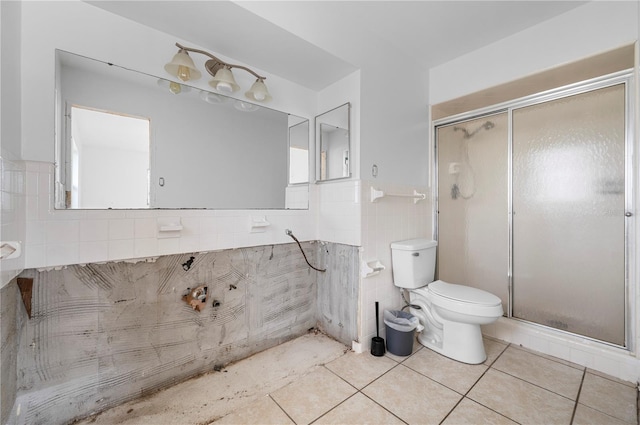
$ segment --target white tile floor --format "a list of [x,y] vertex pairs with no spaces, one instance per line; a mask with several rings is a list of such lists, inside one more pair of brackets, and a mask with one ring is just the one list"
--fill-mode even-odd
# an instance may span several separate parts
[[[99,423],[210,424],[455,424],[637,424],[637,391],[634,385],[564,361],[532,352],[495,340],[485,339],[488,361],[479,365],[468,365],[448,359],[416,344],[412,356],[400,357],[388,354],[382,357],[346,352],[345,347],[321,335],[308,335],[230,366],[227,370],[239,378],[245,368],[269,369],[275,383],[237,382],[233,385],[247,388],[239,392],[245,399],[229,398],[226,405],[211,406],[204,417],[190,416],[189,408],[172,412],[149,399],[112,409],[119,412],[119,420],[110,410],[90,420]],[[225,378],[223,373],[202,376],[204,387],[221,386],[216,380]],[[291,351],[308,353],[306,357],[298,353],[299,366],[294,369],[284,356]],[[177,388],[171,397],[189,397],[189,391]]]

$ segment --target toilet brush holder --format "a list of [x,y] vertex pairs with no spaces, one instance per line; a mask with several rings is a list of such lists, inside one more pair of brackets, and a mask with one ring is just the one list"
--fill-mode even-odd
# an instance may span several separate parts
[[375,301],[376,325],[376,336],[372,338],[371,345],[371,354],[378,357],[385,355],[385,344],[384,339],[379,336],[379,303]]

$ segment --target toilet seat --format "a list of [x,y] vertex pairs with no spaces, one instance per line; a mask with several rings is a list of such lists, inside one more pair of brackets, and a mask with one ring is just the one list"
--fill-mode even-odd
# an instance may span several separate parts
[[500,298],[486,291],[461,285],[452,284],[439,280],[429,284],[428,286],[414,290],[415,293],[429,299],[432,304],[443,309],[464,314],[483,317],[498,317],[503,315],[502,303]]
[[438,280],[429,284],[427,287],[428,291],[439,296],[447,298],[454,301],[470,303],[488,306],[493,306],[501,304],[501,300],[495,295],[480,289],[461,285],[448,283],[442,280]]

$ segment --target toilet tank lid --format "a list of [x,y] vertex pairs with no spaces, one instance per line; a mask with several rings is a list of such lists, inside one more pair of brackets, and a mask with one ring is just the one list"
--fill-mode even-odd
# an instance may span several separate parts
[[391,249],[411,251],[414,251],[423,249],[432,248],[437,246],[437,241],[424,238],[417,238],[414,239],[399,241],[391,243]]

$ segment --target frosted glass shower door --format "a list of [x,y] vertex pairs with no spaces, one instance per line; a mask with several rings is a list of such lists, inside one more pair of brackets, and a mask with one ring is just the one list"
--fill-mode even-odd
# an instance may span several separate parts
[[513,216],[513,296],[512,312],[514,317],[623,346],[625,340],[625,86],[620,84],[519,109],[513,110],[513,180],[512,184]]
[[476,287],[490,292],[501,297],[505,311],[508,304],[508,224],[507,220],[508,202],[508,134],[507,113],[501,113],[473,120],[441,127],[437,131],[438,194],[437,215],[438,240],[437,257],[437,277],[448,282]]

